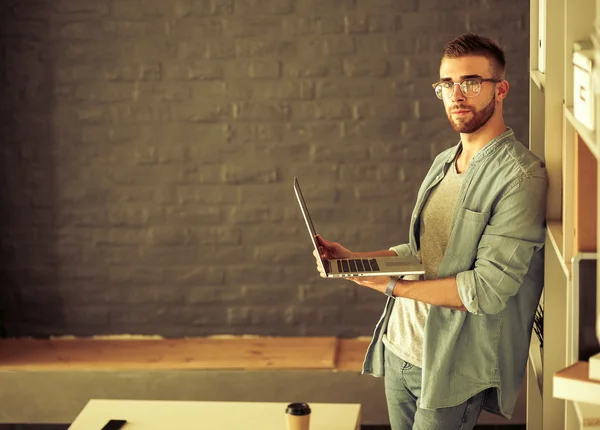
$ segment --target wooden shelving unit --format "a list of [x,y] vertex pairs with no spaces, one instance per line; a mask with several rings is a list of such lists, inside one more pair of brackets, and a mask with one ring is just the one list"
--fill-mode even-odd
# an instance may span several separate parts
[[[596,309],[600,310],[599,278],[586,279],[585,285],[574,273],[580,252],[595,253],[600,236],[598,206],[600,143],[597,130],[600,130],[599,95],[592,94],[596,108],[595,130],[590,130],[575,115],[574,103],[579,94],[575,91],[572,59],[575,41],[589,40],[596,30],[595,23],[600,29],[600,0],[530,0],[530,149],[545,161],[549,179],[547,214],[548,224],[545,259],[545,282],[541,305],[544,309],[543,354],[536,354],[540,343],[533,337],[529,356],[527,402],[527,430],[547,430],[600,429],[600,382],[588,379],[587,362],[579,360],[576,353],[578,342],[575,334],[581,329],[577,301],[595,292],[597,302]],[[544,37],[546,49],[544,54],[545,64],[540,68],[538,46],[540,37]],[[539,28],[551,30],[540,36]],[[540,11],[540,5],[545,5],[545,10]]]

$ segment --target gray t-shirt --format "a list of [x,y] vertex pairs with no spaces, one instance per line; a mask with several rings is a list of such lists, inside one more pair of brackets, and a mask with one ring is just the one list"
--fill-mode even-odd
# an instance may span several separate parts
[[[463,174],[458,174],[455,161],[441,182],[433,189],[423,209],[420,222],[420,256],[425,269],[425,279],[436,279],[439,265],[443,257],[450,237],[452,218],[457,198],[462,184]],[[387,332],[383,339],[386,348],[405,361],[422,368],[424,328],[430,305],[415,300],[397,297],[388,323]]]

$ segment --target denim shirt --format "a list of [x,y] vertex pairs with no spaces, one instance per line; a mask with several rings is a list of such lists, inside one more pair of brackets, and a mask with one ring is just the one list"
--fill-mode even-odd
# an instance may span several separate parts
[[[546,193],[548,182],[543,162],[516,140],[512,129],[506,129],[471,158],[454,211],[449,241],[438,271],[438,278],[455,276],[459,295],[468,312],[431,305],[425,327],[423,351],[422,386],[419,407],[433,409],[456,406],[479,392],[491,388],[483,406],[487,411],[510,418],[512,414],[526,369],[533,320],[543,286]],[[410,224],[409,243],[390,248],[400,255],[419,255],[420,217],[430,191],[444,178],[461,147],[460,143],[445,151],[436,158],[420,188]],[[389,297],[366,354],[362,373],[384,376],[383,341],[394,299]]]

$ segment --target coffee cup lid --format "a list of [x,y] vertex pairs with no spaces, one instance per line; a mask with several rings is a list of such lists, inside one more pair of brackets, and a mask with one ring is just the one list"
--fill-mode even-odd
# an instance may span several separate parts
[[311,413],[311,409],[307,403],[289,403],[286,409],[286,413],[292,415],[296,415],[300,416],[303,415],[307,415]]

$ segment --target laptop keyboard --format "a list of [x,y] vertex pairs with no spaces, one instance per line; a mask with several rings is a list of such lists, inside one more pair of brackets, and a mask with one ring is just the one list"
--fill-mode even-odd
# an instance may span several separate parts
[[376,259],[345,259],[343,260],[337,260],[338,271],[342,273],[357,272],[376,272],[380,271],[378,264]]

